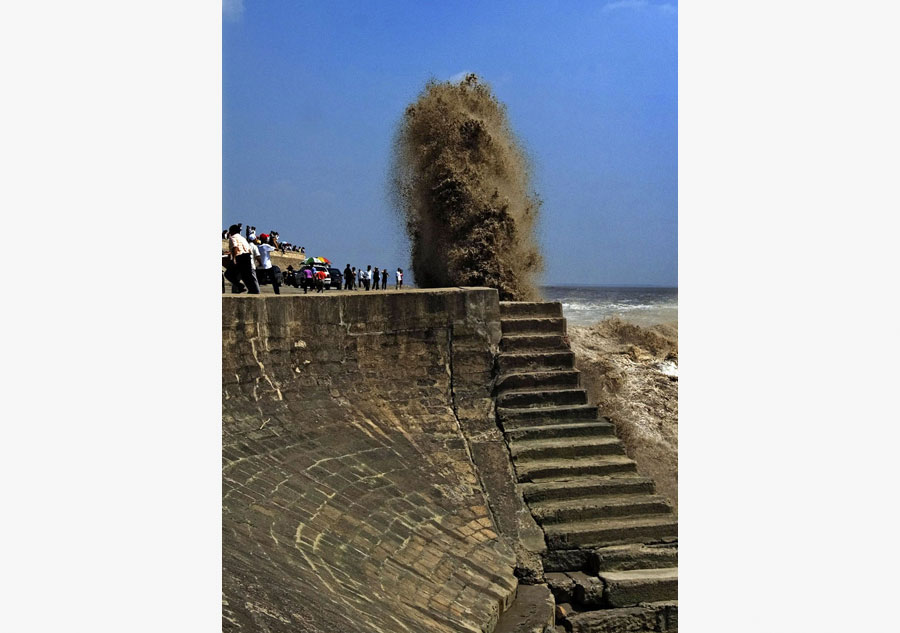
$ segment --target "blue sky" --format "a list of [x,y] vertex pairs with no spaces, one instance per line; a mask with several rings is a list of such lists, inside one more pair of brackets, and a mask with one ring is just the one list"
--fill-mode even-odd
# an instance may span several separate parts
[[609,2],[305,2],[282,0],[225,0],[223,18],[223,226],[240,221],[265,231],[275,228],[286,240],[304,245],[311,255],[324,255],[343,268],[345,264],[409,269],[406,239],[389,200],[387,189],[392,137],[405,107],[415,99],[429,78],[444,80],[474,71],[491,85],[534,164],[534,188],[544,201],[539,237],[547,262],[543,283],[677,285],[677,3],[624,0]]

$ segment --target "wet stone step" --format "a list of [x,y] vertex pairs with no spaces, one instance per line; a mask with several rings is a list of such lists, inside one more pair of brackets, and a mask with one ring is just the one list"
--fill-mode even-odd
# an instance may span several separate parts
[[568,633],[637,633],[650,632],[667,633],[676,632],[678,628],[677,617],[678,606],[676,601],[661,602],[644,604],[637,607],[595,610],[573,613],[565,619],[564,627]]
[[578,387],[580,373],[577,369],[528,372],[523,371],[509,373],[499,376],[494,389],[499,393],[506,390],[531,388]]
[[535,502],[530,504],[532,515],[541,525],[598,518],[629,517],[670,512],[671,508],[664,498],[654,495],[639,493],[627,495],[613,495],[555,501]]
[[532,440],[513,441],[508,444],[511,454],[517,461],[522,460],[549,459],[609,455],[625,455],[624,447],[619,439],[614,436],[600,436],[596,437],[566,438],[556,438]]
[[562,317],[562,305],[558,302],[510,302],[500,301],[500,312],[501,318],[536,317]]
[[[556,602],[573,605],[581,609],[595,609],[604,607],[604,584],[597,576],[591,576],[579,571],[569,571],[564,573],[555,572],[546,574],[545,578]],[[575,611],[570,609],[570,613]]]
[[569,350],[564,351],[549,351],[514,353],[500,353],[498,361],[500,370],[505,373],[517,370],[527,370],[531,371],[561,369],[570,369],[574,367],[574,353]]
[[626,571],[638,569],[647,569],[673,567],[678,567],[678,557],[677,544],[651,545],[636,544],[638,545],[624,545],[593,549],[586,562],[585,571],[595,575],[604,571]]
[[522,352],[548,350],[568,350],[569,346],[566,337],[559,334],[530,334],[526,335],[505,335],[500,339],[500,352]]
[[576,405],[533,407],[504,407],[497,404],[497,415],[501,421],[510,420],[526,420],[553,419],[561,421],[569,419],[596,419],[598,414],[597,406],[588,404]]
[[602,457],[571,458],[567,459],[521,460],[515,461],[515,469],[520,483],[548,480],[567,479],[583,476],[602,476],[620,473],[636,473],[636,465],[634,461],[622,455],[610,455]]
[[520,441],[540,439],[609,436],[615,435],[615,427],[608,422],[596,421],[589,421],[564,424],[548,424],[505,429],[507,441]]
[[604,585],[603,595],[605,604],[611,607],[625,607],[634,606],[640,603],[677,600],[678,578],[677,566],[671,568],[641,569],[626,571],[617,571],[601,572],[597,575]]
[[541,388],[506,391],[497,397],[498,406],[509,408],[527,408],[587,404],[587,395],[585,390],[579,387],[571,388]]
[[552,333],[565,334],[566,330],[566,324],[565,319],[560,317],[548,318],[501,318],[501,330],[503,335],[510,334],[527,334]]
[[573,546],[588,547],[598,547],[622,543],[644,543],[677,538],[677,521],[671,513],[659,515],[649,515],[636,518],[595,519],[557,523],[543,526],[549,548],[569,549]]
[[554,427],[578,424],[591,423],[602,423],[610,426],[613,430],[615,427],[607,418],[601,417],[597,417],[595,409],[591,415],[581,418],[577,417],[565,418],[546,417],[530,418],[514,418],[501,421],[501,425],[504,430],[508,432],[524,428],[543,427]]
[[603,477],[578,477],[560,481],[547,481],[536,483],[523,483],[519,485],[521,491],[526,501],[530,504],[551,501],[575,499],[605,495],[642,494],[654,494],[654,482],[649,478],[636,475],[615,475]]

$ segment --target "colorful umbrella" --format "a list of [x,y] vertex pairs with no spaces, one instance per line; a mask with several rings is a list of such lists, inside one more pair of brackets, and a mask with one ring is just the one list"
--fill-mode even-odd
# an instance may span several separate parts
[[303,262],[306,264],[325,264],[329,265],[332,263],[327,258],[321,257],[309,257]]

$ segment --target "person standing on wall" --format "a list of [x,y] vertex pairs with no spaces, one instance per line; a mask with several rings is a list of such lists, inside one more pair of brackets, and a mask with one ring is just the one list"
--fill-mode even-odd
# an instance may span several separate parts
[[343,272],[344,280],[344,286],[345,290],[352,290],[353,281],[352,276],[352,271],[350,266],[348,262]]
[[388,272],[386,267],[382,269],[382,290],[386,290],[387,289],[388,277]]
[[314,280],[313,273],[313,269],[311,265],[309,265],[302,270],[303,280],[302,278],[302,283],[304,294],[307,294],[309,289],[313,286]]
[[258,240],[248,242],[249,250],[250,248],[252,266],[254,270],[254,275],[257,281],[258,286],[259,284],[259,277],[257,273],[256,274],[256,269],[260,268],[259,261],[260,263],[260,252],[257,244]]
[[372,273],[372,269],[371,265],[367,265],[367,269],[364,274],[365,275],[364,280],[366,290],[369,291],[371,287]]
[[398,290],[402,288],[403,278],[403,273],[402,269],[398,267],[396,274],[396,289]]
[[260,254],[260,268],[265,271],[263,274],[267,275],[270,282],[276,295],[280,294],[280,283],[279,279],[281,271],[278,266],[273,265],[269,254],[277,249],[266,243],[261,243],[258,247]]
[[253,256],[252,251],[249,244],[241,234],[239,225],[232,225],[229,229],[229,251],[238,273],[240,277],[246,286],[250,294],[260,294],[259,285],[255,275],[254,265],[252,260]]
[[[224,253],[222,256],[222,265],[224,269],[223,277],[231,283],[231,293],[238,294],[248,291],[241,280],[240,273],[230,253]],[[227,228],[226,230],[226,240],[227,238]],[[223,293],[224,291],[224,283],[223,285]]]
[[372,272],[373,278],[373,286],[374,290],[378,290],[379,288],[380,275],[379,268],[375,266],[373,273]]

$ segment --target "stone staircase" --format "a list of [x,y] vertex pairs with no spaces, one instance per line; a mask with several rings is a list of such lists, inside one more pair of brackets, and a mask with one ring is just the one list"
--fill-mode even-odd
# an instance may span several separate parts
[[593,633],[677,631],[677,522],[666,499],[655,494],[652,480],[637,473],[635,462],[628,458],[611,422],[587,401],[566,335],[566,326],[560,303],[501,302],[500,374],[495,387],[498,418],[514,464],[520,492],[545,535],[548,552],[543,556],[545,575],[556,602],[556,628],[558,632]]

